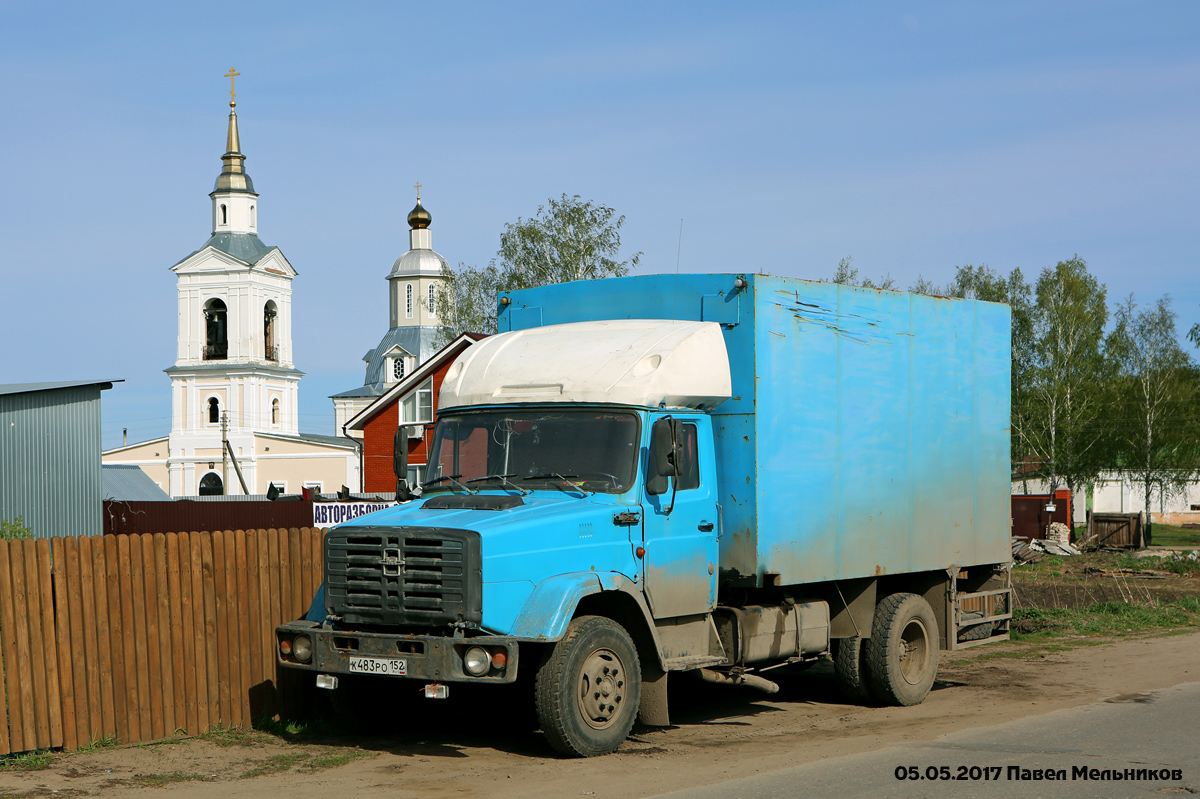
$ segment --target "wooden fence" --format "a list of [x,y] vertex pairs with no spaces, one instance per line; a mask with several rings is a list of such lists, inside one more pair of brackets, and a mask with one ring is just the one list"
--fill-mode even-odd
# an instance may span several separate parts
[[197,734],[219,725],[248,726],[253,718],[278,713],[280,703],[273,631],[277,623],[302,617],[322,579],[323,529],[282,529],[0,541],[0,654],[8,717],[0,721],[0,754],[55,747],[72,749],[109,736],[122,743],[155,740],[181,732]]

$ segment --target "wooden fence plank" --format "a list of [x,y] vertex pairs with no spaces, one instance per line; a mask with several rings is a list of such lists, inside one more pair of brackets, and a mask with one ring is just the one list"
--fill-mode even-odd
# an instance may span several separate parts
[[299,592],[298,614],[297,619],[307,613],[314,593],[311,576],[313,559],[312,552],[312,538],[309,528],[304,528],[296,531],[300,541],[300,567],[298,572]]
[[230,675],[229,606],[227,590],[227,571],[225,565],[225,544],[228,536],[227,531],[213,531],[213,563],[214,593],[217,614],[216,629],[216,641],[220,718],[223,725],[233,726],[233,719],[231,709]]
[[246,541],[246,533],[242,530],[236,530],[232,539],[234,556],[231,560],[233,567],[233,591],[235,612],[233,618],[235,629],[232,648],[235,653],[233,710],[240,726],[251,727],[252,720],[248,704],[250,643],[248,639],[249,625],[245,611],[248,607]]
[[207,669],[208,657],[205,633],[206,620],[205,607],[205,576],[203,564],[203,543],[208,537],[208,533],[191,533],[190,547],[192,592],[191,598],[193,609],[192,634],[193,641],[192,652],[196,679],[191,684],[195,693],[196,720],[194,728],[188,731],[195,735],[203,732],[210,726],[210,700],[208,692],[209,683]]
[[56,641],[53,578],[50,539],[42,538],[35,542],[37,561],[37,596],[41,608],[40,619],[46,672],[45,677],[47,696],[51,747],[63,747],[63,729],[62,702],[59,663]]
[[214,534],[206,534],[201,537],[201,557],[203,573],[203,605],[204,617],[202,653],[205,657],[205,672],[207,683],[208,706],[206,710],[208,727],[228,722],[221,716],[217,634],[218,623],[215,590],[214,567]]
[[[127,686],[132,683],[137,687],[131,694],[135,709],[136,741],[153,739],[151,715],[150,680],[147,657],[148,641],[143,562],[143,535],[129,536],[129,560],[127,573],[129,582],[128,598],[123,600],[132,611],[133,625],[133,636],[126,630],[126,666],[137,681],[127,681]],[[132,653],[127,649],[132,638]]]
[[138,536],[119,536],[117,543],[118,569],[122,623],[121,656],[120,670],[125,672],[125,709],[130,743],[142,740],[140,695],[139,690],[142,680],[138,672],[140,651],[138,647],[139,631],[139,622],[134,609],[133,569],[131,559],[131,549]]
[[193,586],[194,569],[192,563],[195,536],[187,533],[178,533],[178,539],[180,566],[180,612],[181,624],[186,630],[182,637],[183,667],[183,682],[187,687],[185,698],[185,708],[186,728],[189,734],[196,735],[199,730],[198,694],[202,686],[202,680],[198,679],[196,651],[196,631]]
[[293,606],[293,589],[291,540],[290,531],[286,529],[279,529],[279,568],[281,592],[280,608],[275,623],[277,624],[290,620]]
[[23,749],[23,741],[21,717],[21,703],[19,699],[19,674],[15,630],[16,626],[10,565],[9,541],[0,540],[0,644],[4,665],[4,689],[6,706],[8,710],[7,717],[0,725],[0,755]]
[[153,557],[156,591],[158,634],[158,691],[161,707],[164,735],[173,735],[176,729],[174,697],[174,672],[171,647],[171,623],[169,582],[166,545],[166,535],[157,532],[153,537]]
[[245,535],[245,544],[247,596],[246,611],[248,656],[245,660],[248,669],[246,684],[248,695],[248,713],[252,721],[265,713],[261,705],[259,685],[262,681],[262,667],[263,653],[259,579],[258,532],[250,529]]
[[59,573],[65,576],[67,584],[66,600],[69,605],[71,656],[70,665],[74,687],[76,740],[79,745],[89,744],[94,738],[91,694],[86,665],[93,651],[86,646],[84,633],[85,621],[81,563],[81,554],[85,549],[90,554],[90,541],[87,537],[67,538],[66,564],[56,564],[56,570],[63,568]]
[[164,737],[165,726],[163,705],[161,655],[159,631],[156,565],[154,551],[154,534],[142,534],[141,539],[141,549],[140,556],[143,585],[144,608],[146,631],[146,647],[140,659],[148,675],[147,694],[142,700],[143,712],[143,723],[149,722],[151,740],[157,740]]
[[109,575],[110,551],[115,553],[115,536],[92,538],[94,611],[96,618],[96,650],[99,662],[99,681],[101,696],[101,714],[104,736],[119,740],[117,704],[116,696],[112,618],[109,601],[110,581]]
[[270,599],[270,551],[268,530],[262,529],[256,531],[256,543],[258,562],[259,599],[257,607],[260,637],[264,645],[262,668],[256,679],[261,686],[260,693],[262,714],[267,717],[273,717],[276,712],[274,697],[275,653],[275,636],[269,613]]
[[58,536],[49,541],[51,571],[47,580],[49,590],[45,591],[45,599],[51,605],[53,636],[47,636],[48,643],[52,640],[57,657],[60,727],[60,745],[70,751],[77,749],[79,739],[77,726],[79,715],[76,708],[74,673],[72,662],[72,644],[68,578],[67,549],[76,547],[75,539]]
[[26,553],[32,554],[32,548],[26,546],[27,541],[14,541],[10,546],[11,575],[15,614],[13,631],[16,639],[17,657],[15,662],[21,715],[21,751],[39,748],[36,731],[37,718],[35,712],[33,669],[30,647],[29,619],[27,598],[28,594],[26,575]]
[[42,620],[42,607],[38,594],[40,586],[36,540],[25,540],[20,543],[24,551],[25,593],[18,596],[24,601],[26,613],[31,667],[29,679],[32,685],[34,708],[34,732],[37,749],[51,747],[50,701],[47,686],[47,649]]
[[184,686],[189,684],[185,680],[186,664],[184,657],[184,611],[180,565],[179,536],[175,533],[167,533],[166,538],[165,555],[166,559],[167,591],[169,602],[167,617],[170,631],[169,638],[163,638],[169,645],[170,658],[163,666],[171,672],[172,690],[170,700],[172,711],[171,716],[174,733],[188,726]]
[[289,546],[289,554],[291,565],[290,584],[291,604],[288,615],[285,621],[292,621],[301,617],[303,612],[300,608],[305,603],[303,582],[301,578],[302,562],[302,539],[299,528],[290,528],[288,532]]

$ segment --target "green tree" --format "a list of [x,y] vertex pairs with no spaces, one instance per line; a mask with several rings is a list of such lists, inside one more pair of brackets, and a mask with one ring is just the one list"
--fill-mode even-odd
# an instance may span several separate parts
[[839,260],[836,272],[830,282],[840,284],[880,290],[898,290],[895,280],[889,275],[877,282],[873,281],[869,278],[859,278],[859,272],[852,264],[853,256],[847,256]]
[[1115,311],[1115,325],[1106,342],[1106,350],[1116,363],[1118,395],[1110,425],[1120,462],[1142,494],[1148,535],[1150,530],[1151,497],[1156,488],[1163,494],[1180,493],[1197,476],[1200,451],[1200,427],[1191,408],[1197,387],[1194,364],[1178,342],[1175,315],[1166,296],[1149,308],[1139,310],[1131,294]]
[[1077,256],[1042,270],[1033,292],[1034,303],[1031,309],[1031,337],[1028,343],[1028,366],[1018,414],[1023,421],[1022,448],[1038,463],[1053,489],[1061,480],[1073,494],[1077,487],[1094,478],[1105,464],[1104,429],[1101,418],[1105,408],[1104,386],[1108,364],[1103,353],[1104,330],[1108,316],[1105,287],[1088,272],[1086,262]]
[[443,269],[446,280],[442,301],[443,318],[437,341],[440,348],[463,332],[496,333],[497,294],[505,291],[572,281],[624,276],[640,263],[640,251],[624,261],[617,261],[621,244],[620,229],[626,220],[612,208],[564,194],[560,199],[549,199],[532,219],[518,218],[516,222],[506,224],[496,259],[481,268],[460,263],[456,269]]
[[507,224],[502,235],[498,256],[504,289],[517,289],[572,281],[624,276],[640,262],[641,252],[624,261],[618,261],[621,242],[619,232],[625,221],[625,216],[616,217],[615,209],[563,194],[559,200],[551,198],[545,206],[539,206],[536,217]]
[[438,300],[441,309],[440,324],[434,349],[441,349],[463,333],[468,332],[491,334],[496,332],[497,318],[497,295],[502,285],[502,274],[493,262],[482,268],[460,263],[457,268],[443,267],[444,282]]

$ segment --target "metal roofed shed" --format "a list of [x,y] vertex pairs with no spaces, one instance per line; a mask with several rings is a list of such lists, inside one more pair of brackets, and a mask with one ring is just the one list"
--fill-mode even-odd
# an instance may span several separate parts
[[127,501],[172,501],[171,497],[138,466],[129,464],[103,464],[102,469],[102,495],[104,500]]
[[120,380],[93,380],[0,385],[0,519],[13,520],[20,517],[35,537],[98,535],[102,532],[101,411],[101,392]]
[[[546,402],[611,403],[644,407],[715,408],[731,396],[730,370],[720,326],[712,322],[632,319],[609,321],[589,321],[538,327],[492,336],[471,346],[450,368],[441,389],[439,409],[473,405]],[[503,375],[503,383],[496,389],[496,375]],[[547,382],[546,375],[553,375],[555,382]]]

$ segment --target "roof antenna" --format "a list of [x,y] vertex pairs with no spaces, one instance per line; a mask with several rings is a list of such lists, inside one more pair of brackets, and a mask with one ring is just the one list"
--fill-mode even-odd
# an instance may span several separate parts
[[672,320],[676,321],[677,290],[680,265],[680,259],[683,223],[684,221],[681,217],[679,234],[677,246],[677,259],[676,272],[674,284],[672,315]]

